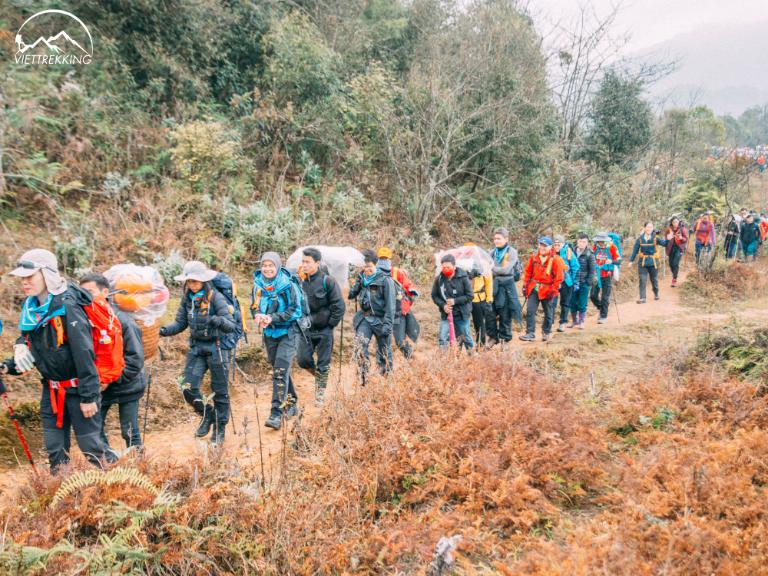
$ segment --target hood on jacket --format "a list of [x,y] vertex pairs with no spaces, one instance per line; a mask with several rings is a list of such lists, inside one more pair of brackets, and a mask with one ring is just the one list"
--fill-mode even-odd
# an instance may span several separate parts
[[280,268],[275,278],[269,281],[265,278],[260,270],[254,273],[254,282],[255,286],[268,294],[276,294],[282,292],[290,286],[291,280],[291,274],[286,268]]

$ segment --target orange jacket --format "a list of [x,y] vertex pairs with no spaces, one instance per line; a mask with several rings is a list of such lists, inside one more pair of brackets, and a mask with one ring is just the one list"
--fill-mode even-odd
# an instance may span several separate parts
[[405,293],[405,297],[401,301],[402,315],[404,316],[408,314],[412,307],[414,298],[413,293],[415,290],[415,286],[411,281],[405,271],[398,267],[392,267],[391,277],[403,287]]
[[525,268],[523,280],[523,285],[526,297],[529,297],[533,290],[538,289],[539,300],[549,300],[557,296],[564,278],[564,274],[566,266],[564,262],[560,256],[551,254],[546,257],[543,262],[539,254],[535,253],[529,260]]
[[768,222],[764,219],[762,219],[759,225],[760,232],[761,236],[761,241],[765,241],[765,240],[768,235]]

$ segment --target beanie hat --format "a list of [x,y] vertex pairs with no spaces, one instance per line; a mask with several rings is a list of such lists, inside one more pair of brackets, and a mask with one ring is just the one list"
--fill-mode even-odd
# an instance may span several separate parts
[[281,258],[278,253],[270,251],[266,252],[262,255],[261,262],[267,261],[271,261],[278,269],[282,268],[282,262]]

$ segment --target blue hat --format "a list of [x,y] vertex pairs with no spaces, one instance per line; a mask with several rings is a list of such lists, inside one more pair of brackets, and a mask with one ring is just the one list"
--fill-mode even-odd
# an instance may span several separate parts
[[543,236],[538,239],[538,244],[540,245],[544,245],[546,246],[551,247],[553,243],[551,238],[547,236]]

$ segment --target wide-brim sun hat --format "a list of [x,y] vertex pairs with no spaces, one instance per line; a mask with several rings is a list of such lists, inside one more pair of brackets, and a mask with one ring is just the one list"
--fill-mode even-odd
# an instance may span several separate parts
[[174,277],[177,282],[182,283],[190,280],[202,282],[204,283],[213,280],[219,272],[210,269],[199,261],[189,261],[184,266],[182,274]]

